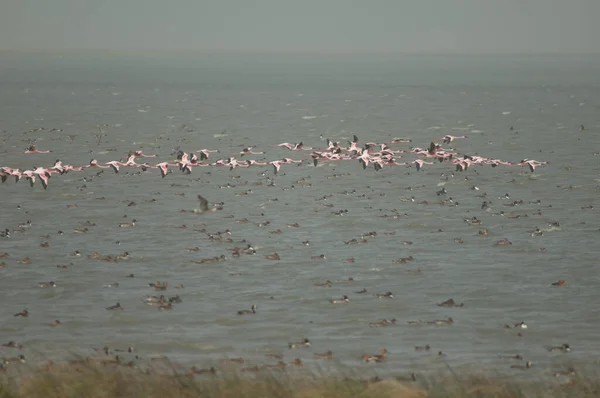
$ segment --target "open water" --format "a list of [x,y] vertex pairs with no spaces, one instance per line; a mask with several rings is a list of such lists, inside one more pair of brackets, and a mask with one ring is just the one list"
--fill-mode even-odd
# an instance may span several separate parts
[[[47,190],[11,178],[0,186],[0,229],[16,230],[9,239],[0,238],[0,263],[0,342],[17,341],[24,350],[0,347],[0,358],[24,354],[30,361],[94,354],[93,347],[134,348],[143,361],[162,355],[185,365],[209,365],[227,357],[244,357],[247,365],[273,363],[264,354],[282,353],[286,362],[298,357],[311,366],[327,366],[312,354],[332,350],[335,358],[326,363],[379,372],[423,371],[451,366],[474,366],[508,372],[515,361],[498,357],[519,354],[535,363],[530,372],[545,373],[565,360],[593,365],[600,355],[600,272],[599,162],[600,140],[600,57],[422,56],[352,57],[245,55],[30,55],[5,53],[0,58],[0,166],[27,168],[52,166],[57,158],[65,164],[86,165],[92,157],[103,163],[139,149],[159,157],[137,160],[153,163],[175,159],[175,150],[215,149],[208,161],[235,156],[247,145],[266,154],[243,157],[255,159],[306,159],[301,165],[283,165],[277,177],[270,166],[240,169],[197,167],[190,176],[175,170],[163,180],[157,170],[122,169],[119,174],[91,169],[52,176]],[[285,141],[324,149],[327,137],[346,146],[354,133],[364,142],[389,142],[394,136],[413,139],[392,148],[425,147],[447,134],[469,136],[446,145],[461,154],[487,156],[516,163],[525,158],[549,162],[532,173],[526,168],[477,166],[455,173],[450,163],[427,165],[420,171],[402,166],[363,170],[357,160],[312,165],[308,151],[287,151],[274,146]],[[146,295],[162,294],[182,296],[172,311],[160,311],[141,302]],[[200,214],[179,211],[196,208],[198,192],[212,202],[224,202],[222,211]],[[389,351],[387,361],[374,365],[361,362],[361,355],[378,353],[383,347]],[[114,256],[128,251],[130,259],[111,263],[88,258],[93,252]],[[209,233],[229,230],[235,243],[212,241],[202,229]],[[453,317],[453,325],[410,325],[407,321],[443,319]],[[245,246],[244,239],[258,251],[255,255],[232,256],[231,248]],[[288,343],[307,337],[313,347],[288,349]],[[50,154],[26,155],[22,153],[31,142]],[[368,322],[396,318],[397,324],[374,329]],[[148,283],[168,281],[167,292],[155,292]],[[570,344],[571,352],[548,352],[547,346]],[[202,265],[191,262],[223,255],[227,260]],[[446,308],[435,305],[452,297],[462,308]],[[377,234],[356,245],[344,243],[373,231]],[[349,304],[335,305],[327,300],[349,295]],[[258,306],[256,315],[236,315],[253,304]],[[85,233],[74,233],[87,221],[96,224]],[[39,288],[38,282],[56,280],[56,288]],[[373,294],[392,291],[394,299],[379,299]],[[415,260],[399,265],[392,261],[410,255]],[[119,228],[119,223],[137,220],[135,228]],[[524,320],[528,329],[504,329]],[[122,312],[104,309],[118,302],[125,308]],[[478,226],[463,221],[473,216],[482,221]],[[12,316],[26,308],[31,314],[26,318]],[[33,223],[19,233],[17,225],[29,220]],[[568,282],[566,287],[550,286],[560,278]],[[511,246],[496,246],[495,241],[507,238]],[[280,262],[263,257],[277,251]],[[314,286],[330,279],[333,287]],[[431,351],[415,351],[428,343]],[[544,234],[532,236],[537,226]],[[18,263],[27,256],[31,264]]]

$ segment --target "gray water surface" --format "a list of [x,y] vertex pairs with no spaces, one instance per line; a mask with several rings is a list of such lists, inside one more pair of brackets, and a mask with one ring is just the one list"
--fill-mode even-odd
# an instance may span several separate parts
[[[550,162],[533,173],[522,167],[475,167],[456,175],[449,163],[426,165],[420,172],[403,166],[363,170],[357,161],[284,166],[276,177],[269,166],[244,169],[196,168],[190,176],[175,171],[163,180],[157,170],[87,171],[52,176],[48,190],[11,179],[0,186],[0,228],[12,229],[30,219],[33,226],[0,241],[0,253],[9,253],[0,272],[0,342],[17,341],[30,361],[63,358],[72,353],[93,354],[92,347],[134,348],[143,359],[163,355],[187,365],[211,364],[225,357],[244,357],[249,364],[268,363],[265,353],[284,353],[287,362],[297,357],[323,367],[313,353],[333,350],[336,364],[369,369],[419,370],[471,364],[506,371],[514,362],[497,356],[520,354],[543,370],[564,359],[587,363],[598,359],[600,280],[597,269],[600,244],[598,153],[600,149],[600,59],[592,57],[408,57],[360,58],[192,56],[179,58],[118,56],[32,56],[4,54],[0,59],[1,119],[0,166],[18,167],[51,166],[57,158],[67,164],[86,165],[92,157],[103,163],[137,149],[159,155],[149,163],[175,159],[174,150],[219,149],[209,160],[236,155],[246,145],[267,153],[250,158],[274,160],[284,157],[309,160],[310,151],[290,152],[273,146],[284,141],[324,148],[328,137],[343,144],[356,133],[362,142],[386,142],[397,136],[414,140],[393,148],[425,147],[446,134],[469,136],[448,145],[462,154],[476,154],[517,162],[525,158]],[[160,294],[147,285],[156,281],[169,281],[168,295],[179,294],[183,300],[173,311],[160,311],[141,302],[146,295]],[[224,202],[224,210],[201,215],[181,211],[196,208],[198,192],[213,202]],[[361,363],[363,353],[374,354],[384,347],[390,352],[386,363],[374,365]],[[130,260],[106,262],[87,258],[92,252],[113,256],[129,251]],[[406,321],[443,319],[453,317],[453,326],[410,325]],[[229,230],[235,243],[216,242],[198,229],[213,233]],[[258,254],[232,257],[231,249],[251,242]],[[373,329],[368,322],[396,317],[397,325]],[[23,155],[31,140],[51,154]],[[313,347],[291,350],[286,346],[307,336]],[[570,343],[571,353],[551,353],[544,347]],[[378,234],[359,245],[344,244],[373,230]],[[204,264],[190,262],[225,254],[227,261]],[[465,305],[461,308],[445,308],[435,305],[450,298]],[[72,232],[87,220],[97,225],[83,235]],[[239,317],[236,311],[258,305],[257,315]],[[327,300],[349,295],[349,304],[333,305]],[[39,288],[38,282],[56,280],[57,288]],[[123,312],[104,309],[118,301],[126,308]],[[502,328],[523,321],[529,326],[524,330]],[[119,228],[119,223],[137,219],[136,228]],[[413,255],[414,261],[396,265],[392,260]],[[394,292],[394,299],[378,299],[374,293]],[[1,347],[0,356],[14,356],[17,351]],[[495,241],[508,238],[512,246],[494,246]],[[414,346],[431,345],[430,352],[416,352]],[[469,225],[464,218],[479,218],[482,225]],[[550,286],[559,279],[567,280],[566,288]],[[334,282],[331,288],[314,286],[329,279]],[[26,307],[30,317],[12,317]],[[277,251],[280,262],[263,258]],[[542,236],[530,236],[537,226],[545,232]],[[397,208],[400,218],[384,217]],[[480,209],[484,200],[492,203],[488,210]],[[451,197],[457,206],[441,203]],[[348,209],[342,217],[331,213]],[[436,195],[443,186],[449,194]],[[324,253],[326,260],[310,259]],[[31,264],[17,263],[28,256]],[[477,235],[485,227],[490,235]],[[119,287],[102,287],[115,281]]]

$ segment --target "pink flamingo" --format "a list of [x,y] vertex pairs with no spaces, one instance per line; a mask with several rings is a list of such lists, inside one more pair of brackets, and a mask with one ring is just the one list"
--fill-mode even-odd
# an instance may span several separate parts
[[424,164],[433,164],[433,162],[426,162],[421,159],[416,159],[414,162],[415,166],[416,164],[417,171],[420,171]]
[[195,164],[197,163],[199,159],[198,158],[194,153],[190,153],[188,157],[191,164]]
[[200,160],[205,160],[209,158],[210,153],[219,152],[218,150],[211,150],[205,149],[201,149],[196,151],[196,152],[200,153]]
[[456,159],[453,163],[457,164],[456,165],[456,171],[466,171],[471,164],[471,160],[469,159]]
[[106,166],[98,164],[98,162],[96,159],[92,159],[91,161],[90,159],[89,165],[85,166],[82,167],[87,168],[108,168],[112,166]]
[[327,139],[327,145],[328,145],[327,149],[331,151],[332,151],[336,150],[340,148],[339,143],[340,142],[336,142],[329,140],[331,139]]
[[65,171],[65,173],[71,171],[82,171],[85,167],[89,167],[87,166],[79,166],[67,165],[63,165],[63,167]]
[[362,165],[364,170],[369,165],[369,161],[372,159],[370,154],[366,150],[362,152],[361,155],[356,158]]
[[120,169],[120,166],[123,166],[124,164],[118,161],[110,161],[105,163],[105,165],[107,165],[110,167],[112,167],[115,173],[118,173]]
[[[33,174],[38,176],[41,182],[44,189],[47,189],[48,184],[50,176],[52,171],[57,172],[51,169],[46,169],[42,167],[38,167],[33,170]],[[35,180],[35,178],[32,183],[32,185]]]
[[272,161],[267,163],[270,164],[274,166],[274,174],[277,175],[279,171],[281,166],[281,162],[279,161]]
[[250,166],[263,166],[269,164],[266,162],[261,162],[254,160],[246,160],[247,165]]
[[445,144],[447,144],[455,140],[456,139],[464,139],[468,138],[466,135],[460,136],[445,135],[445,136],[441,138]]
[[385,160],[384,164],[388,166],[403,166],[408,164],[406,162],[398,163],[394,158],[390,158],[387,160]]
[[32,186],[33,188],[36,178],[36,176],[34,175],[32,170],[24,170],[24,171],[20,173],[20,178],[24,177],[29,180],[31,188]]
[[410,139],[398,138],[394,138],[388,145],[392,144],[403,143],[409,143],[413,141]]
[[249,167],[249,165],[247,163],[243,162],[244,163],[239,163],[234,157],[230,157],[228,160],[228,165],[230,166],[230,170],[232,170],[236,167]]
[[538,166],[548,164],[548,162],[542,162],[534,160],[524,159],[518,164],[522,166],[523,166],[527,165],[532,173],[535,171],[536,166]]
[[[145,155],[142,150],[137,150],[133,152],[133,155],[137,158],[142,157],[150,158],[157,157],[157,155],[156,154],[150,155]],[[131,151],[129,155],[130,156],[132,155]]]
[[[135,158],[136,158],[135,154],[133,154],[129,156],[126,162],[122,163],[121,162],[121,166],[128,167],[138,167],[139,165],[135,162]],[[111,166],[106,166],[109,167]]]
[[2,182],[5,182],[8,177],[13,176],[15,177],[15,182],[18,182],[22,176],[20,170],[18,169],[14,169],[7,167],[2,167],[0,170],[2,177]]
[[284,158],[280,160],[281,164],[288,164],[297,163],[301,163],[304,161],[300,160],[294,160],[290,158]]
[[24,153],[25,154],[43,154],[53,152],[50,150],[40,150],[36,149],[35,145],[30,145]]
[[363,151],[363,149],[359,147],[358,146],[358,138],[355,134],[353,137],[353,139],[350,143],[350,147],[348,148],[347,149],[348,152],[355,152],[355,154],[361,154]]
[[58,159],[57,159],[52,167],[53,170],[57,171],[61,174],[64,174],[66,171],[62,164],[62,162]]
[[307,150],[311,150],[313,149],[309,147],[305,148],[302,142],[296,143],[292,150],[298,151],[306,149]]
[[293,150],[296,146],[296,144],[291,144],[286,142],[286,143],[277,144],[276,146],[278,147],[282,147],[289,150]]
[[6,167],[2,167],[4,168],[0,168],[0,178],[2,183],[4,183],[7,179],[8,177],[12,175],[7,169],[10,169]]
[[15,178],[15,183],[19,182],[20,180],[23,176],[22,171],[21,173],[20,169],[12,169],[12,174]]
[[155,166],[159,168],[161,173],[162,178],[169,174],[168,166],[169,167],[174,167],[178,165],[176,164],[171,164],[167,162],[162,162],[155,165]]
[[265,152],[256,152],[252,151],[252,148],[254,147],[246,147],[248,148],[244,148],[241,152],[238,153],[243,157],[245,155],[256,155],[265,154]]
[[428,150],[428,154],[432,156],[435,156],[438,148],[434,142],[431,142]]

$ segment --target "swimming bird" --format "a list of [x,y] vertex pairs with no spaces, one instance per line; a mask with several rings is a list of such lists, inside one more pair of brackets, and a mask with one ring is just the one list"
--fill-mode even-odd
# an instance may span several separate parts
[[124,228],[135,227],[136,223],[136,219],[133,219],[131,223],[120,223],[119,226],[120,228]]
[[288,347],[291,349],[293,349],[299,347],[310,347],[311,345],[311,343],[308,338],[305,338],[298,342],[292,342],[288,343]]
[[348,296],[344,295],[341,299],[330,299],[329,301],[333,304],[338,304],[349,303],[349,301],[350,301]]
[[28,317],[29,315],[29,313],[27,309],[25,309],[21,312],[13,315],[16,317],[20,316],[21,317]]
[[364,354],[362,357],[363,361],[369,363],[380,362],[382,362],[386,359],[387,355],[387,351],[386,349],[382,349],[380,355],[370,355]]
[[256,311],[257,307],[254,303],[251,307],[251,310],[241,310],[236,313],[239,315],[243,315],[256,314]]
[[448,299],[448,300],[438,304],[436,305],[443,307],[463,307],[464,305],[464,303],[459,303],[461,304],[456,303],[452,298]]
[[333,358],[333,353],[330,349],[329,351],[322,353],[316,353],[313,355],[317,358],[325,359],[329,359]]
[[570,345],[566,343],[559,346],[557,346],[547,347],[548,351],[553,352],[551,351],[555,351],[570,352],[571,350]]
[[521,365],[512,365],[511,368],[520,369],[528,369],[532,367],[532,363],[531,361],[527,361],[525,366]]

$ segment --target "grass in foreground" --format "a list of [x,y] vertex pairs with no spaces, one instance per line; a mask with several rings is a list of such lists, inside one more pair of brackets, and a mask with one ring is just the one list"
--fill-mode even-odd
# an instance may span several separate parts
[[280,397],[307,398],[334,398],[357,397],[365,398],[484,397],[512,398],[525,397],[600,397],[600,381],[596,378],[573,377],[562,382],[524,382],[478,376],[456,377],[439,377],[415,382],[392,379],[363,381],[356,378],[347,378],[332,376],[305,376],[293,375],[283,372],[261,372],[251,377],[243,377],[233,372],[199,375],[176,375],[155,371],[142,372],[130,369],[86,364],[82,365],[58,365],[33,371],[18,377],[0,376],[0,398],[39,398],[70,397],[84,398],[119,397],[159,398],[175,397],[255,398]]

